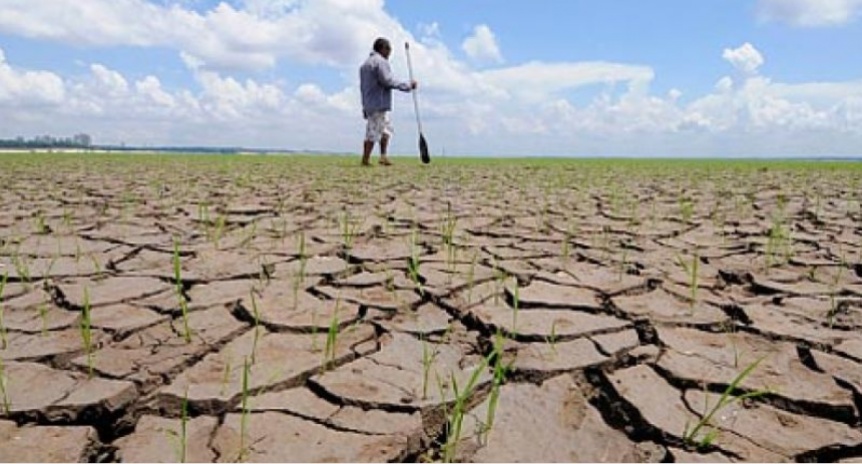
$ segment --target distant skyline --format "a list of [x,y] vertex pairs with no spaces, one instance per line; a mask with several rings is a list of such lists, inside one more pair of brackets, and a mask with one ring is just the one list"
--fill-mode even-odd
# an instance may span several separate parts
[[[685,0],[635,1],[539,0],[534,2],[487,0],[227,0],[0,0],[0,139],[90,133],[95,144],[147,146],[223,146],[359,153],[364,129],[358,93],[358,68],[378,35],[390,38],[396,47],[391,60],[397,78],[408,79],[403,43],[410,40],[425,134],[435,155],[536,156],[833,156],[862,155],[862,62],[857,53],[862,40],[862,0]],[[393,152],[415,154],[417,135],[411,96],[395,92]]]

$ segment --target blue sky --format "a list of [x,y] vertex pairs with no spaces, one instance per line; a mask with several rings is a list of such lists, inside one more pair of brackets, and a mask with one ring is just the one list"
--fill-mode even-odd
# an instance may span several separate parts
[[[397,44],[391,62],[397,76],[407,79],[403,42],[411,41],[425,133],[435,154],[486,155],[774,156],[862,155],[862,61],[858,57],[858,44],[862,44],[862,0],[712,0],[608,1],[392,0],[51,0],[0,0],[0,138],[88,132],[97,142],[142,145],[209,145],[358,152],[363,132],[356,71],[377,34],[389,37]],[[416,150],[416,128],[410,96],[395,95],[393,151],[409,154]]]

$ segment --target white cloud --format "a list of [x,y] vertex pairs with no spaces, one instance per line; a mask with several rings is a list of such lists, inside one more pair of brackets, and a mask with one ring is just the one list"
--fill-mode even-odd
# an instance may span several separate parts
[[188,9],[177,3],[166,5],[139,0],[57,0],[49,2],[34,2],[30,0],[4,0],[0,15],[0,33],[84,46],[108,46],[169,47],[195,57],[207,66],[225,69],[263,69],[273,67],[279,58],[305,63],[340,67],[351,66],[366,53],[378,31],[389,31],[400,40],[407,35],[400,25],[383,11],[383,0],[299,0],[295,1],[275,0],[246,1],[243,7],[238,8],[223,2],[205,13]]
[[764,64],[764,59],[761,53],[748,42],[735,49],[725,49],[723,53],[723,58],[729,62],[739,71],[747,75],[753,75],[757,73],[758,68]]
[[601,84],[638,81],[643,82],[651,81],[655,75],[649,67],[600,62],[560,63],[531,62],[522,65],[487,71],[480,74],[484,79],[503,91],[507,95],[513,95],[528,101],[540,101],[558,92],[592,84]]
[[486,24],[482,24],[475,27],[472,35],[466,38],[461,45],[468,57],[478,62],[484,62],[503,63],[503,58],[496,37],[492,30]]
[[110,69],[100,64],[94,64],[89,68],[95,77],[99,88],[97,90],[111,97],[119,97],[125,95],[129,89],[128,81],[118,72]]
[[[83,47],[115,46],[174,47],[195,83],[182,89],[154,69],[143,69],[144,77],[133,77],[98,63],[86,63],[82,75],[58,75],[48,70],[17,68],[8,63],[0,49],[0,137],[33,134],[90,132],[101,143],[216,145],[358,151],[363,131],[355,71],[376,36],[385,35],[396,45],[410,39],[425,131],[435,153],[496,154],[715,154],[862,152],[862,81],[785,83],[763,75],[764,56],[750,43],[720,52],[736,72],[716,79],[715,88],[700,96],[674,89],[657,95],[650,90],[656,76],[651,66],[608,62],[530,62],[484,69],[482,65],[502,56],[497,45],[473,50],[480,61],[461,59],[445,44],[439,24],[421,26],[418,41],[384,10],[382,0],[238,0],[200,11],[173,2],[147,3],[141,0],[91,0],[87,2],[1,0],[0,33],[73,43]],[[280,61],[296,67],[309,64],[342,75],[341,85],[333,90],[330,83],[281,81],[266,73],[241,73],[232,68],[265,69]],[[409,95],[395,94],[393,152],[415,152],[415,124]],[[403,50],[391,59],[396,77],[408,77]],[[39,111],[20,111],[37,106]]]
[[150,101],[158,105],[170,108],[175,106],[177,99],[162,89],[160,80],[154,76],[148,76],[143,79],[135,83],[136,92]]
[[61,103],[65,95],[65,89],[62,79],[56,74],[45,71],[24,71],[16,70],[7,63],[4,51],[0,47],[0,109],[5,105],[20,105],[24,106],[48,104],[56,104]]
[[758,5],[759,16],[764,20],[785,22],[793,25],[807,27],[828,26],[841,25],[853,21],[859,14],[862,9],[862,0],[759,0]]

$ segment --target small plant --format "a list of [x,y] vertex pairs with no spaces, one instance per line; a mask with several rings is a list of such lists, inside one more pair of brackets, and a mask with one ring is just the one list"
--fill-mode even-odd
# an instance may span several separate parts
[[316,307],[312,307],[311,312],[312,310],[311,332],[312,330],[312,351],[319,351],[318,334],[319,330],[318,325],[318,316]]
[[228,358],[225,364],[225,367],[222,375],[222,379],[220,393],[221,397],[225,395],[226,389],[229,383],[231,378],[232,368],[232,357],[230,353],[228,353]]
[[627,270],[629,248],[623,244],[622,249],[622,255],[618,271],[618,280],[622,280]]
[[324,358],[323,367],[324,371],[329,369],[334,362],[336,354],[337,341],[339,330],[339,320],[338,316],[339,304],[337,303],[331,319],[328,331],[324,353]]
[[453,215],[452,211],[451,202],[447,201],[447,210],[445,219],[441,227],[444,246],[451,248],[453,245],[454,233],[457,223],[457,217]]
[[25,257],[22,257],[16,250],[16,254],[12,258],[12,262],[16,272],[18,274],[19,278],[23,280],[28,286],[32,283],[32,279],[29,266]]
[[[38,308],[39,315],[41,322],[41,336],[43,337],[47,336],[47,321],[48,307],[46,303],[42,303]],[[0,317],[0,322],[2,322],[2,317]]]
[[215,230],[212,236],[214,243],[216,249],[220,249],[220,241],[223,236],[226,227],[227,217],[225,211],[219,214],[217,220],[216,218]]
[[414,228],[411,234],[410,245],[411,251],[411,255],[408,262],[408,273],[412,282],[414,283],[420,294],[424,296],[424,290],[420,278],[420,263],[417,242],[417,230]]
[[691,310],[693,311],[697,302],[699,267],[700,260],[697,251],[694,252],[690,265],[683,260],[682,257],[678,256],[678,262],[688,276],[689,280],[690,295],[689,297]]
[[570,217],[567,221],[566,229],[564,235],[564,239],[561,246],[561,253],[564,261],[568,262],[571,256],[571,241],[573,237],[577,234],[579,228],[576,221]]
[[694,211],[694,204],[690,197],[685,196],[680,198],[679,204],[680,212],[682,218],[685,223],[689,223],[693,217]]
[[253,365],[255,362],[256,356],[256,352],[259,340],[260,334],[260,316],[254,293],[253,289],[250,293],[251,297],[252,306],[254,322],[254,337],[251,356],[251,361]]
[[[712,425],[712,420],[716,413],[735,402],[739,402],[748,399],[759,397],[770,393],[768,389],[748,392],[738,396],[734,395],[739,384],[752,373],[765,358],[764,356],[751,363],[738,375],[724,391],[716,404],[710,409],[708,404],[705,404],[704,413],[702,417],[694,427],[689,430],[687,425],[683,433],[683,440],[688,444],[703,448],[712,444],[717,436],[719,430]],[[710,427],[710,430],[702,437],[698,440],[699,434],[704,427]]]
[[422,397],[423,400],[427,399],[427,393],[429,377],[432,365],[440,352],[435,348],[433,351],[429,349],[428,343],[424,336],[421,337],[423,348],[422,362],[423,364],[423,374]]
[[84,291],[83,311],[80,324],[80,328],[83,345],[87,357],[88,375],[91,379],[93,375],[94,365],[92,339],[91,317],[89,295],[88,289],[85,286]]
[[248,456],[250,444],[248,446],[248,423],[250,414],[250,410],[248,406],[249,390],[249,378],[250,366],[248,356],[244,360],[242,383],[241,404],[240,435],[239,453],[236,461],[244,462]]
[[63,210],[62,222],[64,226],[67,230],[71,231],[72,223],[72,214],[68,207],[64,205]]
[[177,462],[186,463],[187,461],[188,438],[187,427],[189,419],[188,408],[188,391],[187,389],[181,402],[181,407],[180,409],[181,415],[180,419],[181,421],[179,434],[176,430],[166,430],[166,432],[170,438],[174,440],[175,455],[177,456]]
[[11,410],[11,403],[8,394],[8,376],[6,375],[5,368],[2,357],[0,357],[0,396],[2,400],[3,409],[5,414],[8,415]]
[[256,236],[257,232],[257,221],[253,221],[250,228],[248,233],[243,239],[240,244],[240,247],[247,248],[249,244],[253,241]]
[[558,337],[556,329],[557,329],[557,319],[552,322],[550,333],[548,337],[546,337],[546,343],[548,344],[555,355],[557,354],[556,345],[558,341]]
[[492,355],[494,359],[492,388],[490,392],[489,403],[486,420],[483,428],[484,432],[483,434],[486,440],[493,426],[501,389],[503,383],[505,383],[506,378],[514,363],[514,359],[507,364],[503,364],[503,348],[505,337],[499,329],[495,336]]
[[47,225],[44,213],[41,209],[37,211],[36,218],[36,235],[48,235],[51,231],[50,227]]
[[517,279],[513,279],[514,283],[513,296],[513,309],[512,332],[513,334],[517,334],[517,321],[518,315],[520,308],[519,283]]
[[183,326],[183,336],[186,343],[191,343],[191,331],[189,325],[188,307],[185,295],[183,289],[183,285],[181,273],[181,263],[178,240],[175,237],[174,242],[173,264],[175,283],[175,289],[180,307]]
[[467,300],[468,304],[472,303],[472,294],[475,284],[475,271],[478,258],[478,251],[474,251],[470,266],[468,272],[468,291]]
[[839,312],[840,308],[837,299],[838,288],[842,278],[844,270],[847,265],[843,251],[842,251],[840,264],[836,273],[829,285],[829,291],[830,309],[828,315],[828,321],[829,327],[831,330],[834,326],[835,319]]
[[89,256],[92,264],[96,272],[96,276],[99,278],[101,277],[103,272],[102,268],[95,255],[94,254],[90,254]]
[[500,295],[504,292],[505,288],[505,281],[507,276],[505,271],[499,267],[498,262],[496,256],[494,256],[493,268],[493,272],[495,279],[494,304],[498,304]]
[[466,411],[467,402],[478,385],[479,376],[488,367],[488,358],[483,358],[480,364],[473,373],[462,391],[459,387],[454,374],[450,374],[450,380],[455,398],[455,402],[449,415],[447,422],[447,441],[443,447],[444,454],[443,461],[448,463],[452,463],[457,453],[457,447],[461,439],[464,415]]
[[360,227],[359,221],[352,219],[350,214],[345,208],[340,223],[340,227],[345,251],[349,252],[351,250]]
[[4,306],[2,300],[3,295],[8,279],[8,272],[5,272],[3,276],[2,280],[0,280],[0,348],[6,349],[7,345],[7,336],[6,329],[3,317],[4,310]]

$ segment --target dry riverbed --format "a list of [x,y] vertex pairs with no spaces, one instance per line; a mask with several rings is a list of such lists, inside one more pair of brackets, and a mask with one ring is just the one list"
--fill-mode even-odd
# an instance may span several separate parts
[[440,160],[427,167],[401,160],[392,168],[360,168],[353,158],[0,155],[0,337],[0,456],[3,461],[517,461],[858,461],[862,455],[862,256],[861,169],[856,165],[804,163],[576,161],[492,162]]

